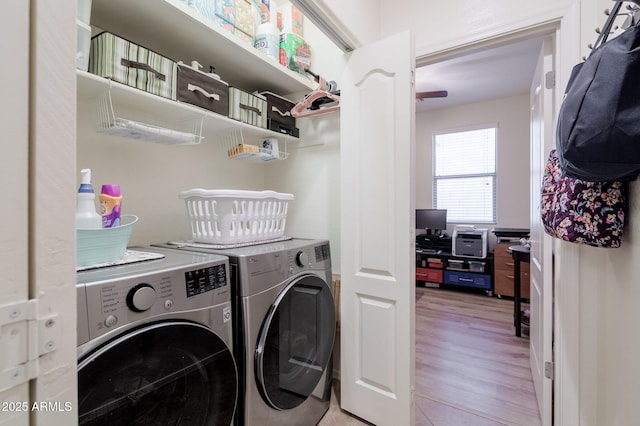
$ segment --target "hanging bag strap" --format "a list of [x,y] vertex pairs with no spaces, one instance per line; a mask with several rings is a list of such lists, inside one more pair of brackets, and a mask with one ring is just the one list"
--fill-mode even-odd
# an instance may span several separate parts
[[624,1],[617,1],[609,14],[607,19],[595,43],[590,55],[600,46],[606,42],[611,31],[615,20],[621,8]]

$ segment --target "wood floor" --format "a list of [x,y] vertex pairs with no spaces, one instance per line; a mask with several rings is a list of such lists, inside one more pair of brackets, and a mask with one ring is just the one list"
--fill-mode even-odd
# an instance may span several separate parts
[[[529,341],[527,337],[515,338],[513,322],[513,301],[462,292],[418,287],[416,294],[416,426],[462,426],[517,425],[534,426],[540,423],[529,363]],[[366,424],[340,410],[338,405],[339,387],[333,400],[331,408],[322,420],[319,426],[358,425]]]

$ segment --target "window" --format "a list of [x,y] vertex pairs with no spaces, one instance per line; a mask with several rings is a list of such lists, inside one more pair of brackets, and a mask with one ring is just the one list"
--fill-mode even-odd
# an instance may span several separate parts
[[439,209],[447,209],[448,222],[459,223],[496,223],[496,148],[497,126],[485,127],[462,131],[434,134],[433,139],[433,207]]

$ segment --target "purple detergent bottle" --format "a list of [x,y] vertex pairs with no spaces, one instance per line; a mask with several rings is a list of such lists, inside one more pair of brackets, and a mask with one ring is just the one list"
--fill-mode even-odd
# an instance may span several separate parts
[[101,193],[99,197],[102,220],[102,227],[107,228],[116,227],[121,225],[121,205],[122,197],[119,185],[115,184],[106,184],[102,186]]

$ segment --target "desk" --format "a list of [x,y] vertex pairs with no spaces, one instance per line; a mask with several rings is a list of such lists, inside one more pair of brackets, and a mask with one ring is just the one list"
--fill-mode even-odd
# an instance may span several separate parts
[[509,246],[514,262],[514,312],[516,335],[517,337],[521,337],[521,294],[520,271],[520,262],[530,262],[530,248],[520,245]]

